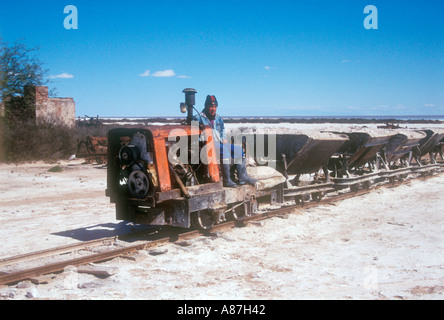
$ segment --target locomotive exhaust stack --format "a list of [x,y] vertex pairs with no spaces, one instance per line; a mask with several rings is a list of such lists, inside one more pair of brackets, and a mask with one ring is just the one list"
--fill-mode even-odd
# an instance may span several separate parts
[[195,89],[191,88],[187,88],[183,90],[183,93],[185,93],[185,103],[181,103],[180,108],[181,106],[181,112],[183,113],[187,112],[187,124],[191,125],[191,122],[193,118],[193,110],[195,103],[195,95],[197,92]]

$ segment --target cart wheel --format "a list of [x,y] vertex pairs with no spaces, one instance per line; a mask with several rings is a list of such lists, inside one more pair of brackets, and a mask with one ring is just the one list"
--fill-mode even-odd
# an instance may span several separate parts
[[304,200],[302,196],[296,196],[295,195],[294,200],[296,204],[296,205],[300,205],[303,206],[304,204]]
[[314,201],[318,201],[318,202],[322,199],[324,195],[323,192],[315,192],[311,194],[312,200]]

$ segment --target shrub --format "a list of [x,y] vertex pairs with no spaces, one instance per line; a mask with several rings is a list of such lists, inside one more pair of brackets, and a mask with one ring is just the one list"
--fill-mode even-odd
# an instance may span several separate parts
[[51,172],[62,172],[63,170],[61,166],[57,165],[58,166],[55,166],[49,169],[48,171]]
[[77,151],[77,142],[89,135],[92,136],[106,136],[108,128],[104,127],[98,128],[88,128],[76,126],[74,127],[69,127],[52,123],[42,123],[37,125],[35,121],[13,122],[5,122],[0,119],[0,161],[9,162],[35,161],[40,160],[51,162],[63,159],[67,159]]

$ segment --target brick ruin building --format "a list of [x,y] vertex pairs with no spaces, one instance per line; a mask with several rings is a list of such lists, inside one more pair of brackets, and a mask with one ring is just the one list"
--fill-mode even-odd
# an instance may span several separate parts
[[[35,119],[37,123],[48,122],[55,123],[72,127],[75,125],[75,103],[73,99],[74,98],[48,97],[48,87],[44,86],[27,86],[25,88],[23,97],[16,97],[10,100],[4,102],[4,106],[3,115],[8,115],[8,111],[15,116],[20,116],[20,118],[31,118]],[[28,105],[27,110],[26,109],[25,105]],[[20,115],[16,113],[20,111]]]

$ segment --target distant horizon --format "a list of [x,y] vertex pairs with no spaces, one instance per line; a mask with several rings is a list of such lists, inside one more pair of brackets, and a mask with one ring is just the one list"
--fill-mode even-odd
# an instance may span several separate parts
[[[225,116],[222,118],[229,119],[361,119],[370,120],[374,119],[379,120],[422,120],[444,120],[444,115],[371,115],[367,116],[363,115],[323,115],[301,116],[277,116]],[[91,116],[86,115],[84,116],[76,116],[76,118],[86,118],[84,117],[92,118],[99,117],[99,119],[135,119],[133,120],[142,119],[179,119],[187,117],[183,115],[171,116],[99,116],[101,115]]]

